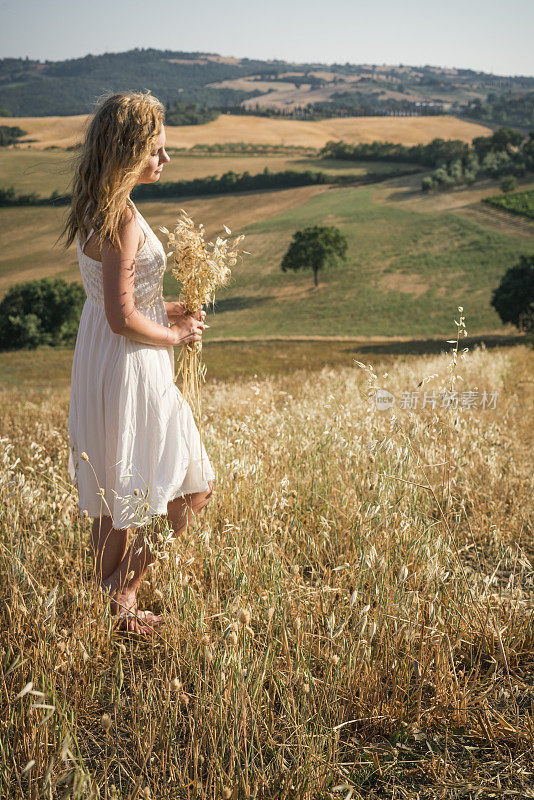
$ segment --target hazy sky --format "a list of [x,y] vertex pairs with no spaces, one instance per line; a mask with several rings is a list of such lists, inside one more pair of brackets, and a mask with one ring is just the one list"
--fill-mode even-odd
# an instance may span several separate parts
[[271,0],[264,2],[252,0],[70,0],[0,0],[0,57],[25,57],[56,60],[106,52],[119,52],[136,47],[208,52],[259,59],[280,59],[295,62],[400,64],[471,68],[503,75],[534,75],[534,0],[400,0]]

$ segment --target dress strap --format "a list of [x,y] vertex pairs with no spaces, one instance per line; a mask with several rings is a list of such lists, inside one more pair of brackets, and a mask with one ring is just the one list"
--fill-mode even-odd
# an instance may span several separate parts
[[[129,199],[136,213],[136,217],[141,227],[144,231],[146,238],[147,228],[149,228],[148,224],[135,205],[131,199]],[[82,251],[85,246],[93,233],[94,233],[94,228],[91,228],[85,240],[82,245]],[[145,223],[145,226],[142,224]],[[81,243],[81,236],[80,241]]]
[[78,230],[78,237],[82,251],[83,253],[83,249],[87,243],[94,231],[94,228],[91,228],[83,243],[81,237]]
[[131,199],[130,200],[135,211],[136,217],[139,224],[145,235],[145,240],[149,230],[151,230],[149,225],[135,205]]

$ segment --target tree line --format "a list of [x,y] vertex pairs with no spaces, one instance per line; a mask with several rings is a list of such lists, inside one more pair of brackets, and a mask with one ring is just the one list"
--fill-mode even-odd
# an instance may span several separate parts
[[[346,182],[347,176],[331,176],[321,171],[308,170],[304,171],[288,170],[273,173],[266,166],[263,172],[252,176],[247,170],[241,174],[230,170],[220,176],[209,176],[192,180],[172,181],[165,181],[152,184],[137,184],[132,191],[133,199],[146,199],[173,198],[177,197],[236,192],[272,188],[284,188],[314,184]],[[55,190],[49,197],[41,197],[35,193],[17,193],[13,186],[6,188],[0,188],[0,206],[47,205],[69,205],[71,201],[71,193],[60,194]]]
[[435,166],[439,164],[464,155],[469,151],[469,145],[460,140],[446,140],[439,138],[434,138],[430,143],[411,146],[385,141],[377,141],[370,143],[353,144],[342,141],[328,141],[319,151],[319,158],[364,161],[378,161],[411,163],[423,166]]
[[[414,170],[395,170],[388,174],[371,172],[363,175],[332,175],[320,170],[286,170],[272,173],[267,166],[263,172],[252,175],[247,171],[239,173],[230,170],[219,176],[209,176],[191,180],[159,182],[152,184],[137,184],[132,192],[133,200],[155,200],[163,198],[175,198],[185,196],[199,196],[203,195],[286,188],[308,185],[325,184],[351,185],[369,183],[410,173]],[[71,193],[61,194],[54,190],[50,196],[42,197],[35,193],[17,193],[13,185],[6,188],[0,187],[0,206],[54,205],[58,206],[69,205],[71,201]]]
[[466,104],[464,113],[486,122],[495,122],[502,125],[534,126],[534,91],[522,91],[500,95],[493,92],[489,93],[485,100],[478,98],[471,100]]
[[405,162],[435,168],[431,175],[423,177],[421,187],[426,192],[462,184],[468,185],[484,177],[521,176],[534,171],[534,130],[526,138],[522,133],[508,126],[503,126],[491,135],[473,138],[471,145],[460,140],[444,140],[437,137],[429,143],[410,146],[388,142],[352,144],[341,141],[329,141],[319,152],[320,157],[348,160]]
[[166,109],[165,120],[166,124],[174,126],[204,124],[214,120],[220,116],[220,112],[217,108],[204,105],[194,102],[187,103],[179,101],[172,103],[166,103]]
[[[472,144],[464,154],[456,156],[444,162],[430,175],[423,177],[421,187],[424,192],[446,189],[458,185],[471,185],[477,181],[486,178],[517,178],[534,171],[534,130],[527,137],[512,128],[502,127],[490,137],[478,137],[472,140]],[[503,182],[503,190],[506,190],[506,182]],[[508,185],[513,189],[513,184]]]

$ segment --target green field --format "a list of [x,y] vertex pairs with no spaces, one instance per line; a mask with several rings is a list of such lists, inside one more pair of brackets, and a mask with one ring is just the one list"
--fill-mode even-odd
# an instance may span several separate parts
[[[183,206],[196,222],[204,222],[208,242],[228,225],[234,234],[246,233],[242,247],[252,253],[234,268],[230,285],[219,292],[205,339],[327,336],[412,337],[451,336],[451,325],[459,305],[464,306],[469,333],[513,331],[503,325],[490,304],[491,293],[506,270],[523,254],[533,253],[534,225],[518,231],[489,216],[470,217],[462,212],[481,205],[479,195],[475,204],[469,192],[453,192],[427,199],[419,190],[420,176],[409,176],[367,186],[340,188],[328,185],[139,203],[140,210],[157,233],[159,225],[171,226]],[[1,207],[0,296],[15,282],[49,276],[80,280],[75,248],[53,247],[67,209],[59,207]],[[281,273],[280,262],[296,229],[315,224],[336,224],[349,242],[347,262],[319,276],[320,286],[315,290],[311,273]],[[11,150],[0,153],[7,176],[15,179],[20,157],[20,189],[49,193],[57,181],[67,179],[70,154],[63,151],[28,152]],[[306,169],[320,162],[301,158],[258,156],[178,156],[171,163],[176,175],[192,177],[248,167],[250,172],[299,165]],[[165,285],[167,293],[173,296],[177,288],[169,274]],[[486,196],[495,193],[495,183],[485,189]],[[339,170],[349,170],[348,164],[340,162]],[[443,206],[444,201],[458,203],[449,208]],[[376,170],[377,164],[367,164],[366,168]],[[363,166],[351,164],[354,172]]]
[[[312,198],[304,205],[244,228],[250,250],[258,254],[235,269],[231,286],[219,293],[210,335],[215,336],[261,336],[269,333],[309,335],[446,335],[458,306],[462,304],[467,315],[468,327],[477,332],[501,328],[499,317],[489,304],[491,293],[501,276],[520,254],[532,252],[532,243],[487,228],[453,213],[422,214],[373,202],[373,189],[369,187],[325,192]],[[319,288],[314,291],[311,274],[282,273],[278,265],[295,229],[323,222],[337,225],[349,240],[348,263],[322,275]]]

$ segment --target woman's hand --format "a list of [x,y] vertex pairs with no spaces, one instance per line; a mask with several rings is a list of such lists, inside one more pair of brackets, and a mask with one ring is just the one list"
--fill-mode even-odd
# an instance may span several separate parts
[[[168,319],[171,324],[179,324],[184,318],[188,316],[186,308],[184,303],[177,301],[166,301],[165,306]],[[199,320],[203,321],[206,315],[206,313],[201,307],[190,315]]]
[[165,307],[169,323],[176,323],[180,321],[187,314],[185,305],[181,302],[175,301],[165,301]]
[[[189,342],[196,342],[201,341],[203,331],[206,326],[204,322],[192,315],[185,315],[180,318],[178,322],[171,324],[170,328],[177,336],[177,340],[174,344],[185,344]],[[205,316],[205,312],[201,313]]]

